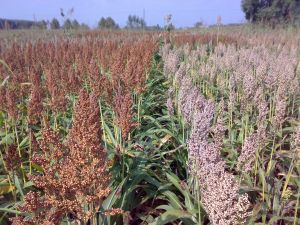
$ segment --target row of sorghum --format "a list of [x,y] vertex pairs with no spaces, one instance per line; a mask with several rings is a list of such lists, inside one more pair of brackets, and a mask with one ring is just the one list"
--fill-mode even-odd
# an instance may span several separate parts
[[[114,111],[114,124],[120,128],[122,139],[126,140],[129,133],[137,124],[133,119],[133,95],[141,94],[145,88],[146,75],[151,63],[152,56],[157,47],[155,35],[147,35],[141,36],[126,36],[109,38],[89,37],[16,43],[7,46],[1,50],[0,55],[9,67],[0,64],[0,81],[5,80],[0,87],[0,109],[6,117],[12,119],[17,135],[23,132],[18,130],[19,123],[24,123],[27,128],[30,149],[21,155],[20,150],[14,143],[5,147],[4,156],[5,166],[8,171],[19,171],[22,166],[21,162],[30,159],[30,166],[35,165],[40,166],[42,170],[37,176],[35,169],[26,174],[23,181],[31,180],[36,188],[25,196],[23,206],[19,208],[27,217],[17,217],[12,220],[14,224],[59,224],[65,218],[76,223],[88,223],[100,209],[102,202],[109,193],[110,174],[108,172],[106,152],[101,143],[101,135],[100,114],[98,102],[103,102]],[[71,104],[75,100],[77,95],[79,98],[74,108],[72,129],[67,130],[68,135],[65,140],[59,133],[59,127],[51,128],[52,123],[61,112],[70,115]],[[119,208],[107,211],[99,212],[106,215],[120,213]],[[37,143],[36,138],[42,129],[42,140]],[[11,129],[8,119],[5,128]]]
[[[191,129],[191,133],[188,142],[188,147],[190,171],[191,175],[195,176],[199,181],[202,200],[204,207],[208,214],[209,218],[212,223],[217,225],[242,224],[249,215],[248,211],[250,206],[248,199],[247,194],[239,195],[239,185],[232,174],[226,171],[225,161],[221,157],[221,151],[222,144],[220,144],[219,136],[224,130],[220,121],[214,130],[216,138],[213,142],[209,140],[209,134],[212,128],[212,122],[215,112],[215,107],[213,102],[205,99],[193,82],[190,76],[190,71],[183,62],[177,70],[180,56],[178,55],[179,49],[172,52],[167,55],[162,55],[165,60],[165,71],[170,80],[174,81],[175,85],[178,89],[178,99],[179,111],[186,123],[190,125]],[[167,51],[165,48],[163,51]]]
[[[238,196],[239,186],[235,181],[243,178],[243,173],[254,177],[252,181],[256,186],[257,166],[258,168],[257,157],[263,157],[266,161],[262,165],[265,170],[269,171],[274,152],[272,148],[276,143],[284,148],[294,149],[291,144],[283,144],[283,134],[292,140],[296,139],[289,130],[283,129],[299,120],[299,104],[296,99],[299,99],[299,73],[300,67],[297,46],[297,40],[293,39],[289,44],[276,46],[276,44],[269,43],[257,46],[255,41],[244,46],[218,44],[217,46],[208,46],[201,45],[194,48],[190,45],[172,49],[170,45],[166,45],[160,50],[164,63],[164,74],[172,83],[171,93],[179,93],[175,96],[179,111],[186,123],[191,126],[191,133],[188,143],[190,159],[197,158],[190,162],[192,168],[196,167],[198,171],[191,174],[199,178],[202,201],[210,219],[213,224],[241,224],[249,214],[246,212],[251,208],[246,195]],[[229,195],[219,203],[219,196],[227,196],[219,193],[213,198],[211,194],[219,191],[218,187],[223,187],[223,193],[227,193],[226,188],[222,183],[225,177],[229,180],[225,182],[236,195]],[[227,146],[235,150],[237,157],[222,148],[226,141]],[[173,112],[172,98],[168,98],[168,111]],[[215,182],[219,184],[214,186],[213,178],[214,174],[222,175]],[[225,162],[233,163],[234,169],[230,169]],[[234,136],[240,141],[238,146],[232,138]],[[215,110],[209,108],[211,104],[215,105]],[[235,210],[236,216],[232,216]],[[214,124],[211,124],[214,117]],[[239,133],[234,133],[237,129]]]
[[110,96],[117,96],[117,92],[121,89],[130,95],[134,93],[141,93],[144,89],[146,74],[149,67],[152,56],[156,48],[156,38],[152,35],[145,34],[144,37],[137,37],[129,35],[128,37],[114,37],[112,40],[108,39],[101,39],[97,37],[89,38],[62,39],[45,42],[39,41],[32,43],[30,42],[22,44],[13,43],[2,50],[0,56],[10,68],[0,64],[0,80],[7,80],[0,88],[1,100],[1,110],[5,111],[11,118],[17,119],[20,113],[24,114],[25,112],[20,112],[18,105],[27,101],[27,113],[29,123],[38,123],[37,118],[41,115],[43,110],[49,110],[56,114],[60,112],[66,111],[68,103],[67,95],[76,95],[81,87],[88,85],[95,94],[99,97],[103,97],[107,103],[112,103]]

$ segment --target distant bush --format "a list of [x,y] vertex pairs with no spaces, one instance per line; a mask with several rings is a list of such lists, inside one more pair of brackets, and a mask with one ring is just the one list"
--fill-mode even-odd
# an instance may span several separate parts
[[53,18],[50,24],[51,29],[59,29],[60,28],[60,24],[58,20],[55,18]]
[[104,18],[103,16],[98,23],[98,28],[101,29],[119,29],[119,25],[110,17]]

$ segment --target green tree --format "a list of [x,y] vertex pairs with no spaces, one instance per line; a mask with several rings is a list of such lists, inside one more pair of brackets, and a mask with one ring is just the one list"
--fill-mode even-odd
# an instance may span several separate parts
[[76,29],[80,28],[80,25],[76,19],[72,21],[71,27],[72,29]]
[[101,29],[119,29],[119,25],[110,17],[104,18],[103,16],[98,23],[98,28]]
[[43,20],[37,23],[37,27],[40,29],[47,29],[47,21]]
[[201,21],[199,21],[194,24],[194,28],[199,28],[203,27],[203,22]]
[[60,28],[60,24],[58,20],[55,18],[53,18],[50,24],[51,29],[59,29]]
[[139,17],[135,15],[129,15],[128,17],[127,24],[126,28],[133,29],[141,29],[146,27],[146,23],[144,19]]
[[259,7],[259,0],[242,0],[242,10],[244,11],[246,19],[251,22],[255,22],[257,19],[257,14]]
[[251,22],[272,22],[276,21],[289,22],[293,22],[299,18],[300,12],[300,0],[242,0],[241,7],[245,14],[246,19]]
[[72,23],[70,19],[66,19],[64,23],[63,28],[69,30],[67,29],[72,29]]

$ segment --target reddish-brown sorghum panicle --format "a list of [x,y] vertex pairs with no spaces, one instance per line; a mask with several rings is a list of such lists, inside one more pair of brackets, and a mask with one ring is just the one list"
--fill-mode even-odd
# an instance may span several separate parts
[[[77,220],[85,223],[98,212],[103,200],[110,192],[109,186],[110,176],[106,164],[106,152],[101,145],[100,113],[97,100],[94,96],[90,96],[83,90],[81,90],[75,109],[73,125],[71,129],[66,144],[62,143],[59,136],[50,127],[45,127],[42,134],[43,138],[40,144],[42,150],[34,155],[32,161],[42,167],[44,172],[43,175],[37,175],[30,177],[35,185],[42,192],[29,192],[25,198],[25,204],[21,207],[21,211],[30,213],[33,217],[28,221],[37,224],[59,224],[62,219],[66,217],[70,220]],[[22,219],[18,217],[14,219],[16,223]]]

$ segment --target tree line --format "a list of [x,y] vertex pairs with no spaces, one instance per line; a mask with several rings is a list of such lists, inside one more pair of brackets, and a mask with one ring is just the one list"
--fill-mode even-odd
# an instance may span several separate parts
[[252,23],[268,23],[273,25],[277,23],[298,23],[299,25],[300,19],[300,0],[242,0],[241,5],[243,11],[247,20]]
[[[66,16],[63,14],[64,21],[63,21],[62,25],[57,18],[53,18],[51,21],[47,21],[43,20],[38,22],[21,20],[14,20],[0,19],[0,29],[28,29],[32,28],[47,29],[53,29],[51,30],[60,29],[91,29],[87,24],[83,23],[80,24],[76,19],[72,20],[64,17]],[[147,26],[145,19],[142,18],[135,15],[129,15],[126,24],[125,29],[144,29],[153,30],[164,29],[158,25],[154,26]],[[119,24],[111,17],[102,17],[99,21],[97,25],[97,29],[120,29]]]
[[46,28],[47,24],[47,22],[45,21],[41,21],[37,22],[25,20],[16,20],[0,19],[0,29],[26,29],[35,27],[38,28],[42,28],[40,29]]

